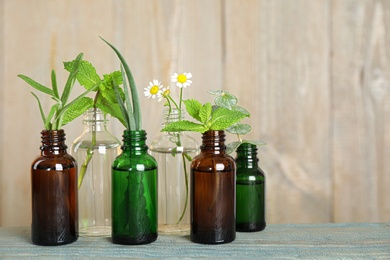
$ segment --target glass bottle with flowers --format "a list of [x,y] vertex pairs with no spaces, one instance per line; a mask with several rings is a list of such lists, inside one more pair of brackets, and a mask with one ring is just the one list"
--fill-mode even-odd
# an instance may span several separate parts
[[32,243],[39,245],[58,245],[67,244],[76,241],[78,237],[78,202],[77,179],[77,164],[74,158],[67,153],[67,147],[65,143],[65,133],[62,127],[80,115],[84,113],[86,109],[82,105],[85,99],[85,95],[96,88],[96,85],[79,96],[69,103],[68,102],[83,55],[79,54],[71,68],[69,76],[61,96],[58,90],[56,77],[56,73],[52,69],[51,78],[52,88],[49,88],[23,75],[17,75],[37,90],[49,95],[56,102],[51,108],[48,114],[45,114],[40,100],[37,95],[32,92],[33,96],[37,99],[40,111],[44,124],[44,129],[41,133],[42,142],[41,151],[41,155],[34,160],[31,167],[32,217],[31,231]]
[[[158,186],[158,211],[159,233],[169,235],[183,235],[188,234],[190,229],[189,198],[189,189],[190,185],[189,176],[190,166],[192,158],[197,154],[199,149],[196,140],[184,132],[163,132],[151,141],[150,152],[156,159],[159,165]],[[163,126],[173,122],[177,122],[185,119],[185,112],[182,108],[183,98],[183,89],[191,85],[192,81],[192,74],[185,72],[181,74],[175,73],[171,76],[171,80],[180,90],[180,95],[178,103],[172,98],[170,91],[170,86],[164,87],[161,82],[155,79],[145,89],[144,93],[146,97],[154,99],[159,102],[165,100],[165,108],[163,113],[164,121]]]
[[148,148],[146,144],[146,132],[142,128],[141,112],[137,89],[130,69],[124,58],[114,46],[104,40],[115,52],[121,61],[121,69],[123,80],[123,87],[125,95],[125,102],[121,97],[118,85],[112,80],[118,103],[124,119],[125,127],[123,138],[122,152],[115,160],[112,165],[112,242],[118,244],[145,244],[150,243],[156,240],[158,235],[157,227],[158,225],[157,213],[158,215],[157,200],[157,162],[148,152]]
[[234,124],[249,116],[248,112],[235,104],[228,107],[214,106],[210,103],[201,104],[199,101],[192,99],[183,101],[190,116],[194,118],[197,122],[183,120],[166,125],[162,130],[168,132],[191,131],[202,133],[202,142],[200,154],[194,157],[191,164],[190,176],[191,190],[190,200],[191,210],[190,237],[193,242],[205,244],[215,244],[232,242],[236,236],[236,165],[234,159],[226,153],[227,147],[225,143],[225,130]]

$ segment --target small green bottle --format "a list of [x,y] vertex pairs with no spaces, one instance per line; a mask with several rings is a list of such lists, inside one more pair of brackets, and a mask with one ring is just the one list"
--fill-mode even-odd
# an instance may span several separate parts
[[145,130],[133,131],[124,130],[122,152],[114,161],[112,167],[112,242],[118,244],[134,245],[151,243],[157,239],[157,229],[158,225],[157,214],[157,163],[155,159],[147,153],[148,147],[145,143],[146,139],[146,134]]
[[246,143],[242,143],[237,150],[236,163],[237,170],[236,187],[236,231],[245,232],[262,231],[266,226],[265,217],[265,176],[263,171],[258,167],[257,149],[256,145]]

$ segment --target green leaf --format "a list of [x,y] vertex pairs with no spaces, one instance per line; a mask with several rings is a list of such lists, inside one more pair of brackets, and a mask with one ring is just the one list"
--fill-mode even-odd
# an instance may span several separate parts
[[51,127],[51,120],[53,117],[56,112],[57,114],[58,109],[60,105],[60,104],[56,103],[58,104],[56,104],[52,106],[46,119],[45,125],[45,129],[50,129]]
[[62,126],[63,125],[65,125],[75,119],[79,116],[85,113],[88,109],[93,107],[93,99],[92,99],[88,97],[84,97],[75,102],[70,106],[68,108],[65,112],[63,116]]
[[37,100],[40,112],[44,125],[46,126],[47,122],[46,119],[41,103],[38,97],[35,93],[31,92],[31,93],[36,99]]
[[72,89],[75,82],[79,67],[81,61],[83,57],[83,53],[80,53],[75,60],[70,73],[68,77],[67,81],[65,85],[64,90],[61,97],[61,102],[64,104],[66,104]]
[[[127,77],[129,86],[131,91],[132,101],[133,108],[131,113],[129,113],[133,116],[135,124],[135,130],[138,130],[142,128],[142,121],[140,104],[139,100],[138,93],[134,79],[130,69],[126,61],[119,51],[112,45],[101,37],[100,38],[112,48],[117,55],[121,62],[126,73],[125,73]],[[122,76],[125,77],[125,75]],[[128,110],[130,109],[129,107]]]
[[212,111],[212,107],[211,103],[207,103],[203,105],[199,111],[199,116],[201,120],[199,121],[202,122],[204,124],[205,124],[209,121]]
[[114,81],[118,86],[122,84],[123,82],[122,73],[119,71],[118,71],[111,72],[113,73],[103,75],[103,80],[105,85],[108,86],[113,89],[112,82],[113,79]]
[[234,142],[227,144],[227,148],[226,152],[229,154],[233,153],[241,144],[241,142],[239,141],[234,141]]
[[173,132],[190,131],[204,133],[207,129],[204,125],[195,123],[187,120],[182,120],[180,121],[174,122],[165,126],[161,131],[164,132]]
[[113,117],[117,118],[125,127],[126,125],[126,123],[124,118],[120,107],[118,103],[108,103],[107,100],[103,99],[102,100],[96,103],[96,106],[104,112],[104,113],[109,114]]
[[224,92],[221,96],[217,96],[214,101],[217,106],[226,108],[230,110],[237,104],[238,100],[234,95]]
[[223,94],[225,92],[221,90],[209,90],[208,93],[210,94],[219,96]]
[[[83,86],[87,89],[91,88],[99,82],[101,81],[100,77],[97,73],[95,68],[90,62],[83,60],[81,60],[79,65],[79,69],[76,77],[79,84]],[[71,73],[76,62],[76,60],[69,62],[64,62],[64,68]]]
[[252,144],[258,146],[266,145],[267,143],[257,140],[244,140],[241,142],[246,143]]
[[240,112],[244,114],[248,117],[250,117],[250,113],[244,108],[239,106],[234,106],[232,110]]
[[40,91],[49,95],[54,96],[53,90],[50,89],[39,83],[24,75],[19,74],[18,77],[22,79],[27,83],[33,87],[34,88]]
[[241,120],[246,117],[246,115],[240,112],[227,109],[227,108],[220,107],[213,111],[211,116],[211,120],[209,123],[209,129],[212,130],[224,130],[229,127],[235,123],[239,122]]
[[234,134],[244,135],[250,132],[251,130],[251,126],[247,124],[236,123],[226,129],[227,132]]
[[119,88],[115,83],[113,80],[114,89],[116,94],[118,104],[122,114],[122,119],[123,117],[124,121],[123,125],[128,129],[130,129],[130,123],[129,114],[127,110],[123,100],[122,99],[120,95]]
[[59,95],[58,90],[57,83],[55,70],[52,70],[51,75],[51,80],[53,92],[54,97],[58,100],[59,99]]
[[198,121],[202,121],[199,115],[199,112],[202,107],[202,104],[198,101],[194,99],[189,99],[183,101],[186,107],[186,111],[187,111],[189,115]]

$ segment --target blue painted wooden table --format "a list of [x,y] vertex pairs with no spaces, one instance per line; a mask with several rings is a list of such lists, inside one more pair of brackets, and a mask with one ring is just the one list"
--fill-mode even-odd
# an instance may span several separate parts
[[53,247],[37,246],[32,244],[30,238],[30,227],[24,227],[0,228],[0,259],[12,259],[16,258],[27,259],[36,258],[43,259],[86,259],[91,258],[95,259],[124,258],[164,258],[175,259],[196,258],[255,259],[270,259],[274,258],[285,259],[390,259],[390,223],[350,223],[346,224],[310,224],[268,225],[264,231],[252,233],[238,233],[235,241],[229,244],[215,245],[204,245],[192,243],[187,236],[159,236],[156,242],[147,245],[137,246],[131,246],[115,245],[111,243],[110,238],[88,238],[80,237],[78,241],[72,244]]

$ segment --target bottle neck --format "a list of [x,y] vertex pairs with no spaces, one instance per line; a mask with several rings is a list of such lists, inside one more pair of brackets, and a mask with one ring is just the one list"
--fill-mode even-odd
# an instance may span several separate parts
[[136,153],[145,152],[148,150],[148,146],[146,144],[146,132],[143,130],[131,131],[125,130],[123,136],[123,144],[121,147],[122,151],[125,152]]
[[225,142],[225,135],[224,131],[215,131],[211,130],[204,133],[203,132],[202,139],[202,144],[200,147],[202,153],[223,154],[225,154],[226,147]]
[[41,133],[41,139],[42,144],[40,148],[41,152],[41,155],[45,156],[46,155],[62,155],[67,153],[66,151],[67,147],[65,143],[65,135],[64,130],[60,129],[62,130],[43,130]]
[[84,126],[84,132],[94,132],[106,130],[106,126],[108,121],[105,116],[103,112],[100,109],[96,108],[91,108],[84,114],[84,118],[83,122]]
[[242,143],[237,149],[237,154],[236,158],[237,166],[242,165],[246,167],[247,168],[257,168],[258,166],[258,162],[259,160],[257,156],[257,146],[252,144],[246,143]]

